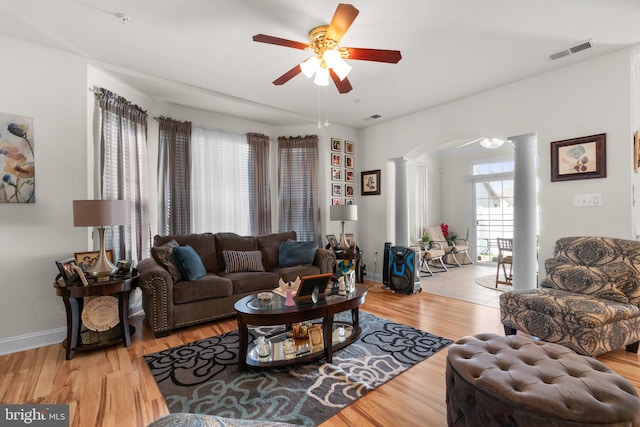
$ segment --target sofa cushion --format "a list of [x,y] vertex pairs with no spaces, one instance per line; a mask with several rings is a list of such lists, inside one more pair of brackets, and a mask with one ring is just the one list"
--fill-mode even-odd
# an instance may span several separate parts
[[207,299],[231,296],[233,293],[233,285],[230,280],[222,277],[214,273],[207,273],[202,277],[193,281],[181,281],[174,284],[173,295],[175,304],[180,304]]
[[216,241],[213,233],[191,233],[193,234],[179,235],[174,235],[162,236],[158,235],[154,236],[154,246],[159,246],[171,240],[176,240],[180,246],[184,246],[189,245],[198,253],[207,271],[212,272],[217,272],[224,268],[222,262],[218,263]]
[[174,259],[182,275],[186,280],[190,281],[198,279],[202,277],[206,274],[206,270],[197,252],[190,246],[186,245],[187,246],[179,246],[174,248],[173,253]]
[[298,239],[295,231],[289,231],[291,232],[286,232],[265,234],[257,236],[257,240],[259,248],[262,253],[263,266],[269,271],[278,266],[279,258],[279,247],[281,243],[289,240],[294,241]]
[[285,241],[280,244],[279,249],[279,258],[278,267],[290,267],[300,265],[308,265],[313,263],[316,251],[318,247],[316,242],[307,242]]
[[259,251],[241,251],[223,250],[223,256],[225,264],[225,273],[242,272],[260,272],[265,270],[262,264],[262,253]]
[[151,248],[151,255],[155,261],[169,272],[174,282],[179,281],[182,277],[179,269],[174,260],[173,255],[174,248],[179,246],[178,242],[174,239],[172,239],[159,246]]
[[218,272],[224,272],[225,268],[223,253],[224,250],[243,251],[254,251],[259,250],[257,240],[255,236],[241,236],[235,233],[225,232],[215,234],[216,247],[218,267]]
[[279,276],[272,272],[262,271],[264,272],[244,272],[224,273],[224,277],[232,281],[233,283],[233,291],[234,295],[271,290],[277,288],[279,284]]

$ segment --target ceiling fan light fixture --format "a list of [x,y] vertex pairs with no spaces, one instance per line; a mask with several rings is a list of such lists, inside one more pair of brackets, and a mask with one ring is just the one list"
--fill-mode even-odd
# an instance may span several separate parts
[[337,50],[326,50],[323,54],[323,58],[327,66],[333,70],[339,78],[340,80],[344,80],[352,69],[342,58],[340,52]]
[[316,71],[320,68],[320,61],[316,56],[312,56],[300,64],[300,69],[301,67],[302,72],[307,78],[311,78]]
[[329,77],[330,77],[328,68],[322,67],[321,67],[317,69],[316,74],[314,81],[315,84],[319,86],[328,86],[329,84]]
[[487,149],[496,149],[503,145],[505,141],[501,139],[497,138],[484,138],[479,141],[479,142],[481,146]]

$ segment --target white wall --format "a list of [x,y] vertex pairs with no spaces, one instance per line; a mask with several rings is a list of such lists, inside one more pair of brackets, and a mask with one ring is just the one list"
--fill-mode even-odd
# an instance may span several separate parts
[[[0,48],[3,64],[0,73],[0,112],[33,117],[35,126],[34,141],[35,160],[36,202],[32,204],[0,204],[0,275],[0,354],[39,343],[60,342],[65,332],[66,317],[62,299],[56,295],[52,283],[58,271],[53,261],[70,257],[74,252],[86,247],[86,230],[72,227],[72,200],[86,198],[87,80],[86,63],[80,58],[6,38],[0,36]],[[9,339],[20,336],[19,340]]]
[[[360,167],[366,169],[384,168],[386,161],[391,158],[411,154],[411,156],[457,138],[487,136],[512,136],[534,132],[538,135],[540,215],[540,263],[552,254],[553,244],[558,237],[570,235],[603,235],[625,238],[635,238],[632,222],[631,196],[632,164],[630,110],[630,69],[629,50],[625,49],[612,54],[569,66],[553,72],[524,80],[423,112],[365,129],[361,133],[359,139],[367,148],[359,157]],[[607,178],[550,183],[550,142],[607,132]],[[389,196],[388,188],[383,188],[383,195],[361,198],[360,205],[368,215],[359,222],[360,234],[365,236],[364,250],[370,252],[382,248],[387,236],[381,231],[386,229],[386,207]],[[603,206],[596,208],[576,208],[572,206],[573,194],[602,193]],[[458,224],[456,219],[455,228],[466,229],[466,224]]]

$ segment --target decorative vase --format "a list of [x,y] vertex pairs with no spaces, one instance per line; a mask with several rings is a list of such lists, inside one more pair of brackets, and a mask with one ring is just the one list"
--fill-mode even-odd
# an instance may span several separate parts
[[285,306],[291,306],[295,305],[292,294],[291,289],[287,289],[285,304]]

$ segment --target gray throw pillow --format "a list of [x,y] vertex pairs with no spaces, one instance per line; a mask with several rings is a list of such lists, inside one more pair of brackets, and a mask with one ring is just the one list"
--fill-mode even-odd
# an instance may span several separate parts
[[196,280],[206,275],[206,270],[200,257],[194,249],[190,245],[174,247],[173,256],[177,266],[183,276],[189,281]]
[[169,272],[174,282],[181,280],[182,276],[173,258],[173,249],[180,246],[174,238],[168,242],[160,246],[151,248],[151,255],[155,261]]

